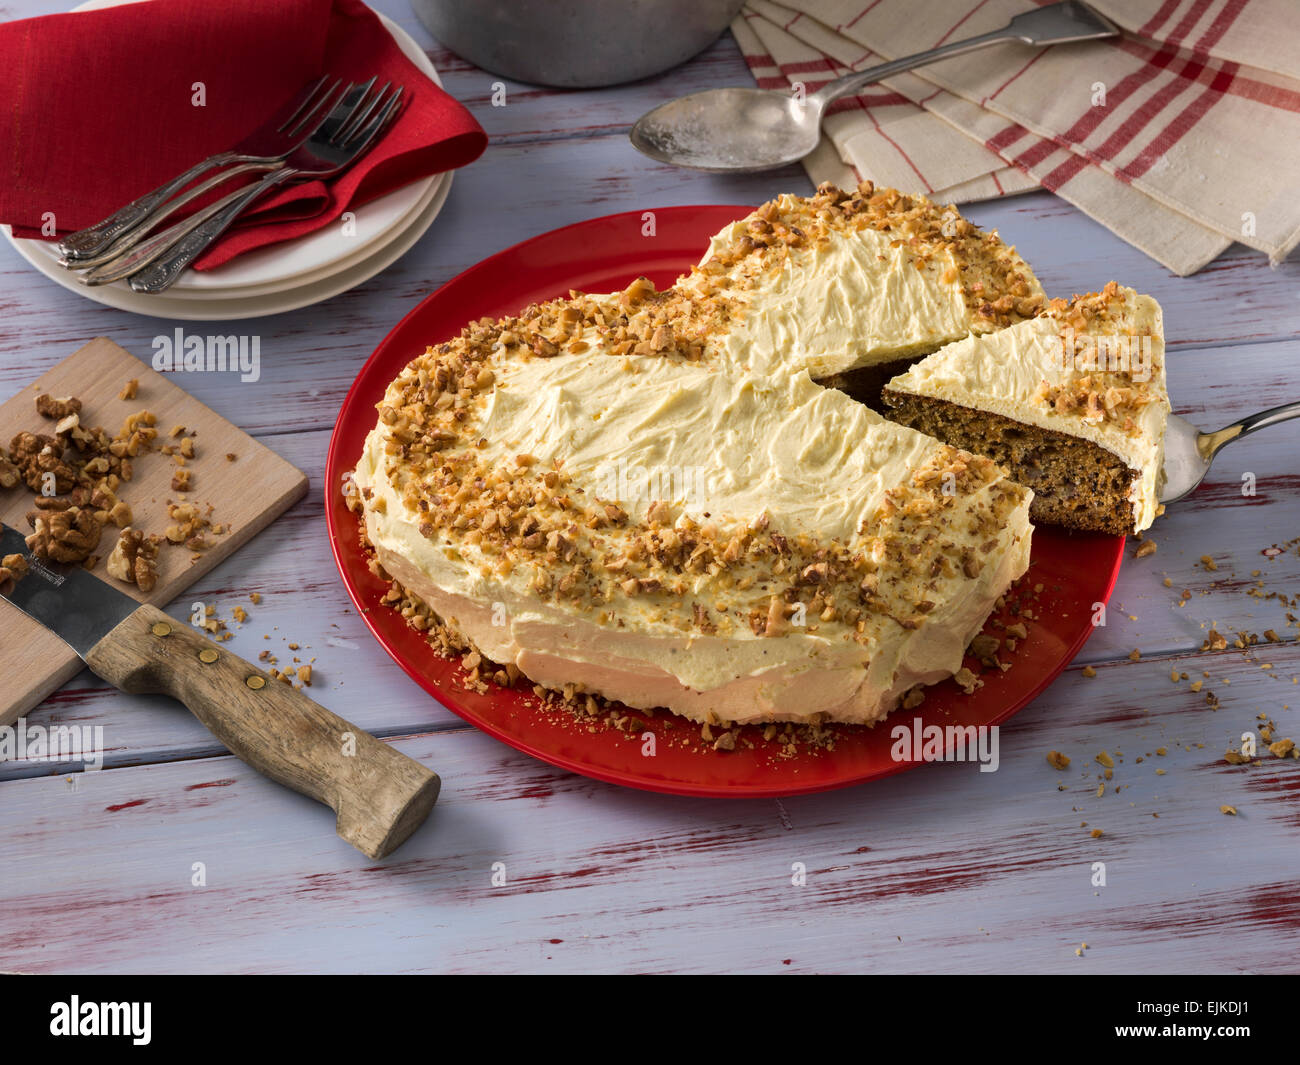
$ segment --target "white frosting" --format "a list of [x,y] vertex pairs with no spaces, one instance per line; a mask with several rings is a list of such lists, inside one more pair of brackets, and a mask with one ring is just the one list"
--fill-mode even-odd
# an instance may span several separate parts
[[1062,413],[1041,398],[1043,387],[1066,387],[1092,371],[1078,366],[1076,344],[1076,364],[1067,367],[1061,322],[1050,316],[1034,318],[985,336],[971,336],[934,353],[888,383],[887,389],[938,399],[1086,439],[1119,457],[1130,469],[1140,472],[1131,494],[1136,531],[1147,529],[1156,516],[1163,458],[1164,432],[1170,408],[1167,394],[1161,309],[1154,299],[1122,287],[1123,305],[1111,323],[1087,331],[1087,335],[1132,336],[1141,347],[1129,347],[1135,368],[1149,358],[1145,379],[1134,383],[1152,399],[1132,415],[1132,426],[1110,418],[1090,422],[1076,411]]
[[[976,579],[945,577],[929,595],[937,604],[920,628],[906,631],[890,618],[869,614],[865,641],[849,639],[843,627],[826,626],[829,635],[797,630],[759,637],[742,624],[715,635],[682,632],[656,602],[628,597],[606,618],[544,602],[531,592],[525,570],[485,577],[475,546],[427,539],[384,470],[385,427],[371,432],[354,480],[371,494],[365,513],[368,534],[384,567],[497,662],[514,662],[528,677],[551,687],[572,684],[640,708],[664,706],[696,720],[803,720],[822,713],[844,721],[878,721],[913,684],[936,682],[960,668],[962,654],[1001,592],[1027,568],[1030,538],[1026,492]],[[749,519],[766,510],[773,528],[871,544],[857,529],[859,521],[941,447],[930,438],[887,421],[842,394],[816,385],[802,372],[765,379],[649,357],[620,360],[601,353],[498,363],[500,375],[483,416],[484,456],[489,465],[529,452],[544,463],[559,457],[575,482],[596,485],[610,467],[704,470],[677,499],[696,520]],[[689,574],[689,600],[711,604],[727,597],[717,575]],[[648,497],[618,500],[635,518],[653,501]],[[977,507],[986,488],[965,503]]]
[[[760,275],[753,288],[736,294],[746,308],[742,322],[719,347],[724,357],[736,366],[760,375],[804,369],[815,379],[927,352],[969,334],[975,326],[959,283],[943,276],[957,277],[956,263],[950,251],[938,250],[921,269],[913,251],[870,226],[855,231],[833,230],[824,244],[792,254],[786,269]],[[703,262],[744,233],[744,219],[716,234]]]

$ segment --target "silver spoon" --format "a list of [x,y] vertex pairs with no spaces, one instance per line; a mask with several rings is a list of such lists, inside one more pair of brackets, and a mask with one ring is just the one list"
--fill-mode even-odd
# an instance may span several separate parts
[[676,166],[714,172],[759,172],[778,168],[802,159],[817,147],[822,119],[830,102],[889,76],[1001,42],[1016,41],[1038,47],[1118,36],[1120,31],[1114,24],[1079,0],[1068,0],[1020,14],[999,30],[949,44],[845,76],[802,98],[785,92],[747,88],[727,88],[694,93],[666,103],[641,116],[629,133],[633,147],[653,159]]
[[1162,474],[1163,482],[1158,497],[1160,503],[1175,502],[1192,492],[1204,479],[1217,453],[1228,444],[1260,429],[1300,417],[1300,402],[1293,402],[1255,414],[1214,432],[1203,433],[1185,419],[1175,415],[1169,415],[1165,435],[1165,450]]

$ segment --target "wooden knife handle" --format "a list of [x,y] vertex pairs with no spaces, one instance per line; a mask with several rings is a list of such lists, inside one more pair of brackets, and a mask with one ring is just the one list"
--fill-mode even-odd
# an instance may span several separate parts
[[242,659],[152,605],[143,605],[96,644],[84,658],[91,670],[127,693],[165,693],[181,701],[234,755],[263,774],[334,809],[339,836],[371,858],[381,858],[395,850],[427,817],[440,792],[440,778],[424,766],[322,707],[302,693]]

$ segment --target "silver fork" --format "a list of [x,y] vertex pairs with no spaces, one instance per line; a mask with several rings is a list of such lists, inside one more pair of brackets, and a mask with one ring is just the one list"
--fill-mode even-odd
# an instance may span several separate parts
[[[341,84],[341,79],[330,80],[328,73],[306,86],[255,131],[230,150],[209,157],[155,189],[136,199],[102,221],[71,234],[58,244],[63,265],[75,267],[82,260],[104,261],[99,256],[127,235],[140,230],[144,232],[180,207],[227,179],[254,169],[267,169],[277,165],[310,135],[315,123],[326,114]],[[181,197],[172,199],[184,187],[210,170],[238,164]]]
[[290,154],[282,168],[272,172],[243,190],[229,205],[203,222],[183,237],[159,259],[130,277],[130,288],[140,293],[159,293],[170,287],[184,270],[205,250],[254,202],[266,193],[288,181],[333,178],[359,159],[382,135],[397,113],[403,101],[404,88],[387,83],[372,95],[369,87],[341,121],[335,111],[309,139]]
[[[252,186],[242,185],[218,201],[180,220],[165,230],[148,236],[148,230],[143,227],[134,235],[116,243],[106,251],[86,262],[87,272],[77,278],[80,283],[91,287],[114,282],[134,274],[164,255],[188,234],[232,204]],[[325,127],[336,128],[349,119],[367,99],[376,79],[372,77],[365,84],[350,83],[327,111],[314,117],[302,140],[315,136]],[[283,159],[272,164],[272,175],[283,169]]]

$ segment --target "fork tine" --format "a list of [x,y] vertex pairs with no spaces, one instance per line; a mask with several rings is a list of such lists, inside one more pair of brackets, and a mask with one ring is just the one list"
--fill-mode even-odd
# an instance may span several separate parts
[[388,126],[403,102],[404,86],[398,86],[376,115],[364,126],[353,133],[343,147],[357,155],[366,150],[371,142]]
[[[311,135],[330,114],[339,101],[352,87],[351,83],[344,85],[341,79],[336,79],[321,96],[314,101],[310,109],[303,115],[290,131],[289,135],[294,137]],[[338,92],[342,86],[342,93]]]
[[373,76],[367,81],[363,83],[353,82],[335,104],[325,120],[312,134],[312,138],[329,143],[357,109],[364,104],[376,80]]
[[328,79],[328,74],[323,74],[310,88],[303,96],[298,106],[292,114],[277,128],[277,132],[284,132],[286,128],[296,123],[304,110],[310,104],[314,107],[319,91]]
[[358,107],[331,139],[332,143],[345,145],[352,135],[354,131],[366,122],[376,107],[383,99],[392,84],[390,80],[362,106]]

